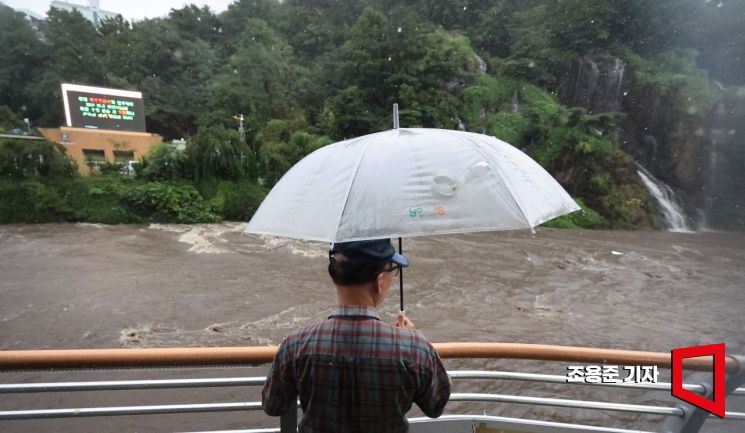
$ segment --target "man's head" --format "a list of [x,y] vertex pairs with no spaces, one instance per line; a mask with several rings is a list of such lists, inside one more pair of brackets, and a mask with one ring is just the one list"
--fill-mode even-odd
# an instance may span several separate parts
[[328,271],[334,283],[338,286],[359,286],[375,282],[381,274],[395,271],[399,267],[408,267],[409,261],[403,256],[396,253],[389,239],[376,239],[378,240],[355,241],[332,244],[329,253],[329,262]]

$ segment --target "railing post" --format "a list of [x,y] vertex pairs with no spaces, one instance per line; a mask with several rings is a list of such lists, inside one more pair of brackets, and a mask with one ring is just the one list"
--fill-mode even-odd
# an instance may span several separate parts
[[297,433],[297,405],[292,405],[288,411],[280,417],[280,433]]
[[[663,427],[662,432],[667,433],[698,433],[705,421],[709,418],[710,414],[706,411],[686,402],[682,402],[675,407],[682,409],[685,415],[683,417],[673,416],[669,416],[665,421]],[[737,388],[741,385],[745,384],[745,356],[730,356],[738,361],[738,369],[734,372],[728,375],[726,379],[725,395],[729,395]],[[714,391],[714,387],[709,383],[702,384],[706,390],[704,397],[708,399],[712,399]]]

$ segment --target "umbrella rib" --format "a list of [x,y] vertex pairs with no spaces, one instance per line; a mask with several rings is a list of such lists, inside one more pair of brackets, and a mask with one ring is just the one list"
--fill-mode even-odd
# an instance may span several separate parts
[[341,207],[336,225],[336,232],[334,236],[334,242],[339,238],[339,228],[349,199],[349,195],[352,188],[354,184],[356,177],[358,173],[359,167],[368,149],[370,144],[369,140],[364,141],[364,149],[360,153],[354,169],[353,174],[349,183],[347,189],[344,199],[344,203]]
[[471,141],[459,136],[460,135],[448,132],[448,134],[476,148],[477,151],[484,157],[490,161],[495,173],[503,182],[507,186],[507,190],[525,220],[531,228],[532,231],[534,226],[527,213],[522,203],[514,193],[512,186],[508,179],[500,172],[500,168],[496,161],[486,152],[482,148],[480,142]]

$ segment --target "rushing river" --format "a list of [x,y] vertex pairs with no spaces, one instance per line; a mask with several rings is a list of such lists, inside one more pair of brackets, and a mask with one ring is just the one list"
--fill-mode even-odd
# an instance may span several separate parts
[[[327,245],[275,238],[241,235],[242,223],[215,225],[105,226],[82,224],[0,226],[0,350],[22,349],[264,345],[278,343],[291,329],[321,320],[335,303],[334,291],[325,269]],[[413,264],[404,274],[408,316],[433,341],[521,342],[666,352],[675,347],[726,342],[728,353],[745,355],[745,234],[600,231],[568,231],[541,229],[535,236],[526,231],[405,239],[404,251]],[[255,412],[222,414],[150,416],[0,423],[0,431],[199,431],[277,425],[277,421]],[[135,394],[135,401],[120,393],[79,393],[1,397],[0,409],[91,406],[256,400],[259,391],[228,388],[214,391],[159,391]],[[482,413],[654,430],[659,428],[660,417],[566,409],[538,409],[528,405],[480,404],[451,404],[445,413]],[[668,393],[612,392],[597,388],[500,382],[456,382],[455,391],[489,392],[666,405],[674,404]],[[447,360],[447,368],[512,370],[566,374],[566,364],[516,361]],[[3,373],[1,381],[66,380],[105,376],[76,373]],[[179,377],[265,375],[266,367],[178,372]],[[173,371],[115,371],[104,377],[150,378],[176,375]],[[713,422],[703,431],[738,432],[745,430],[745,421]],[[397,290],[392,290],[381,314],[392,322],[398,305]],[[728,399],[728,411],[745,411],[745,396]],[[670,379],[667,370],[661,370],[661,380]]]

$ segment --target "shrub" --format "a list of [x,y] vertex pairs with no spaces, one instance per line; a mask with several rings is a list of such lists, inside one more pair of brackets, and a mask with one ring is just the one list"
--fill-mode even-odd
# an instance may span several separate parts
[[135,169],[138,177],[149,180],[176,180],[186,178],[186,160],[184,152],[179,150],[175,146],[164,143],[161,143],[152,148],[146,158],[146,162],[140,170]]
[[81,179],[74,182],[69,182],[65,185],[66,199],[74,210],[74,220],[93,223],[114,224],[137,223],[143,222],[146,220],[133,212],[120,198],[127,187],[137,185],[138,182],[128,179],[123,179],[118,175],[110,176],[95,176]]
[[584,204],[582,200],[578,198],[574,199],[583,210],[558,217],[543,224],[546,227],[568,229],[581,228],[592,229],[602,228],[608,224],[603,217],[595,211]]
[[263,200],[266,194],[263,188],[255,182],[244,181],[237,183],[222,183],[219,194],[223,197],[224,202],[222,214],[225,219],[234,220],[247,220],[251,218]]
[[214,211],[221,215],[225,220],[233,220],[244,221],[250,219],[266,195],[265,189],[255,181],[249,180],[244,180],[236,182],[211,180],[213,181],[203,181],[198,184],[198,189],[203,198],[208,200]]
[[219,179],[236,180],[251,176],[251,170],[253,154],[249,147],[241,139],[236,131],[227,129],[221,126],[213,127],[200,127],[196,135],[189,139],[186,150],[186,159],[193,172],[193,179],[197,180],[210,179]]
[[196,223],[217,222],[220,218],[212,212],[208,203],[203,199],[195,188],[189,184],[170,182],[152,182],[128,188],[120,194],[121,199],[139,215],[147,220],[155,222]]
[[57,179],[74,177],[78,175],[77,169],[74,162],[67,157],[63,147],[44,140],[10,139],[0,139],[0,176],[4,179],[15,179],[19,180],[37,178]]
[[0,180],[0,223],[33,223],[66,221],[72,217],[72,211],[58,190],[54,187],[37,180]]

